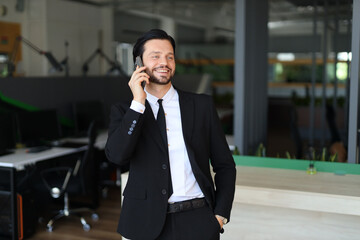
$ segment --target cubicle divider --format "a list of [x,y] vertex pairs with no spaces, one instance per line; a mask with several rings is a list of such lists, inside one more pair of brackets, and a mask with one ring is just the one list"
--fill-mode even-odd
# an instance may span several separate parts
[[100,100],[104,103],[105,117],[108,117],[111,105],[117,102],[129,99],[131,98],[131,92],[127,84],[129,79],[122,77],[99,76],[97,77],[28,77],[6,78],[0,80],[0,96],[1,108],[23,109],[27,110],[48,109],[57,109],[58,113],[61,117],[62,122],[69,123],[73,118],[72,103],[84,101]]

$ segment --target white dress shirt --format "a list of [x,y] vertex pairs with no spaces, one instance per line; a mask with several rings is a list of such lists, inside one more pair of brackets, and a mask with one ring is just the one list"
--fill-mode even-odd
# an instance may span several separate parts
[[[165,114],[167,130],[169,157],[171,176],[172,180],[173,192],[168,201],[171,202],[175,202],[204,197],[204,196],[193,174],[185,144],[183,135],[179,100],[179,96],[176,90],[172,86],[165,95],[162,102]],[[158,98],[148,93],[145,88],[147,99],[152,109],[155,118],[156,120],[158,109],[159,109]],[[142,114],[145,110],[145,106],[142,104],[133,100],[131,104],[130,108]]]

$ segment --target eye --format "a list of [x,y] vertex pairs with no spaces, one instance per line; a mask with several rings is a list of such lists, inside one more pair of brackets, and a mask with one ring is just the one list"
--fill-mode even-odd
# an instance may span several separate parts
[[160,57],[157,55],[152,56],[153,59],[158,59]]
[[168,59],[170,60],[174,60],[174,57],[173,56],[169,56]]

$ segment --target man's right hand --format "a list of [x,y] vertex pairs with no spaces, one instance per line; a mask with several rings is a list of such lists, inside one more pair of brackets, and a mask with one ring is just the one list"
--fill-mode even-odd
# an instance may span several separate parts
[[135,71],[134,71],[128,84],[132,92],[133,96],[133,100],[134,100],[145,105],[146,95],[146,94],[141,84],[144,80],[146,84],[149,84],[149,75],[145,73],[146,68],[145,66],[143,67],[137,67]]

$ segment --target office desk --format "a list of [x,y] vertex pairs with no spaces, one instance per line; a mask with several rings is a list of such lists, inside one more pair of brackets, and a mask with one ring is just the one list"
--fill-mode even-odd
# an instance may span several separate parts
[[14,153],[0,157],[0,171],[3,176],[6,175],[8,178],[9,187],[5,186],[3,191],[1,193],[9,196],[10,200],[10,227],[10,233],[5,226],[0,228],[0,236],[7,236],[11,233],[11,240],[19,239],[22,235],[22,223],[18,221],[18,217],[17,184],[16,180],[17,178],[17,172],[25,169],[27,165],[32,165],[44,161],[48,161],[52,159],[56,159],[60,157],[80,154],[86,150],[87,146],[76,148],[65,148],[55,147],[41,152],[35,153],[27,153],[25,149],[17,149]]
[[[96,139],[94,147],[100,150],[103,150],[105,147],[107,140],[108,136],[108,132],[107,130],[103,130],[101,131],[100,131]],[[86,137],[83,137],[79,138],[65,138],[61,140],[65,141],[69,141],[79,143],[86,143],[88,142],[88,138]]]
[[16,149],[14,153],[0,157],[0,167],[6,167],[13,168],[19,171],[24,169],[26,165],[34,164],[41,161],[52,159],[58,157],[67,155],[84,151],[88,148],[86,146],[78,148],[68,148],[54,147],[50,149],[41,152],[35,153],[27,153],[25,149]]

